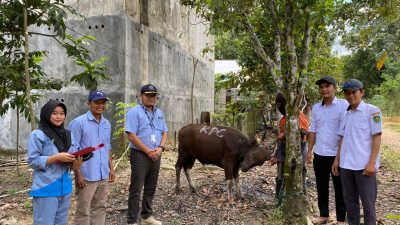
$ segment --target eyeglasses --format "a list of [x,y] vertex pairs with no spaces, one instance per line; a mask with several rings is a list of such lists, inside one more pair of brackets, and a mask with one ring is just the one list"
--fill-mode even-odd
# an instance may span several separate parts
[[145,94],[143,95],[149,98],[153,98],[157,96],[157,94]]

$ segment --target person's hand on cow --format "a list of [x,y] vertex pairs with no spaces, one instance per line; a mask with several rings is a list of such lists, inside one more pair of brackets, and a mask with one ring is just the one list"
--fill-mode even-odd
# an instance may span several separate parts
[[277,157],[276,156],[272,156],[270,160],[268,161],[270,165],[271,166],[275,165],[277,162]]

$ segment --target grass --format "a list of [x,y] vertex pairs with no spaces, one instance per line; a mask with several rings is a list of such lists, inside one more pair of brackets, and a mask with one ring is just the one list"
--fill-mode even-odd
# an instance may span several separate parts
[[389,128],[396,132],[400,133],[400,124],[391,124],[390,123]]
[[29,198],[25,198],[24,203],[23,201],[22,207],[28,212],[33,212],[32,200]]
[[11,188],[6,191],[6,192],[8,195],[12,195],[16,193],[18,190],[15,188]]
[[182,219],[176,218],[172,218],[170,222],[171,222],[171,224],[175,225],[179,225],[183,224],[181,220]]
[[383,164],[388,167],[395,172],[400,172],[400,156],[399,152],[391,149],[388,146],[384,145],[383,145],[381,149],[381,159]]

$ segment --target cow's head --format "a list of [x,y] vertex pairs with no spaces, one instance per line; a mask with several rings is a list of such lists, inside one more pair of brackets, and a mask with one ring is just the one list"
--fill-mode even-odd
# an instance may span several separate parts
[[273,151],[271,151],[266,147],[257,143],[254,139],[250,144],[249,148],[246,153],[244,159],[240,165],[240,169],[244,172],[246,172],[250,169],[256,166],[261,166],[266,161],[270,159],[273,153]]

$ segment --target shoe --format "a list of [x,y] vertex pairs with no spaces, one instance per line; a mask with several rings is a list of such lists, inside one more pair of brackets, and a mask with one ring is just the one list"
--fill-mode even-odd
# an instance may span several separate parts
[[329,222],[330,222],[330,218],[328,217],[318,217],[320,218],[316,218],[312,219],[312,223],[315,225],[319,225],[326,224]]
[[158,220],[157,220],[152,216],[148,217],[150,218],[144,219],[142,217],[141,221],[141,225],[162,225],[162,222]]

